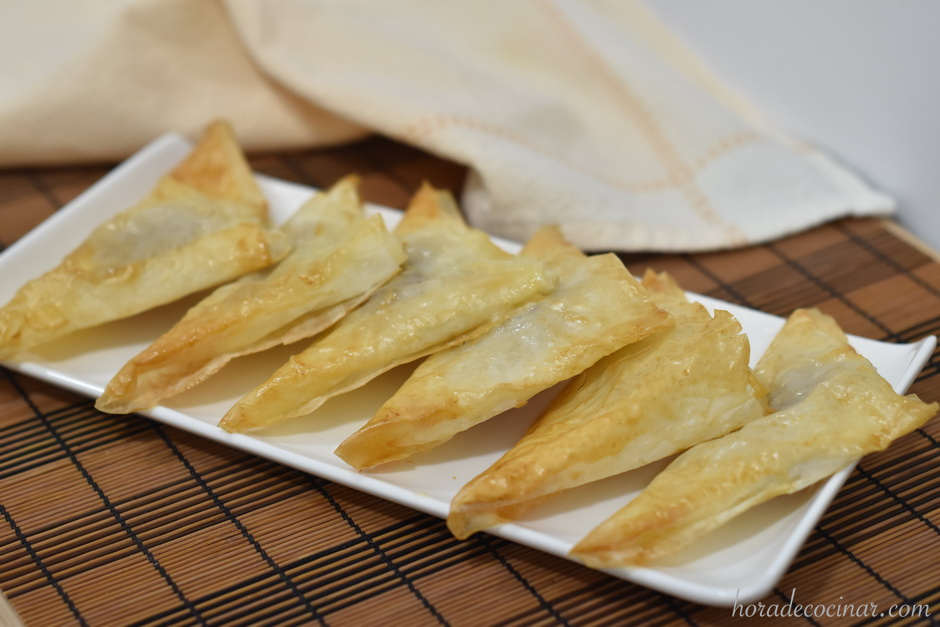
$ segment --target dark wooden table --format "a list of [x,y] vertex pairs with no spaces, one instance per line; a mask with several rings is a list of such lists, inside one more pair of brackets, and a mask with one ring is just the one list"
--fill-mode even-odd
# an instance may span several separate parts
[[[440,520],[170,428],[142,417],[113,417],[95,411],[91,400],[4,369],[0,372],[0,585],[10,605],[0,608],[0,625],[20,619],[28,625],[208,624],[453,625],[530,624],[728,624],[732,610],[698,606],[485,534],[462,543],[454,540]],[[762,246],[727,252],[687,255],[624,254],[623,259],[637,275],[648,266],[671,271],[687,289],[780,315],[802,306],[816,306],[836,317],[848,332],[890,342],[909,342],[940,331],[940,265],[932,252],[912,241],[893,222],[847,219]],[[883,452],[862,460],[781,582],[763,603],[784,605],[794,589],[803,604],[876,604],[882,610],[899,603],[927,605],[933,615],[940,609],[940,421],[936,419]],[[361,173],[366,200],[401,208],[422,180],[459,190],[465,169],[381,137],[338,148],[253,157],[257,171],[323,188],[350,171]],[[107,172],[108,166],[0,171],[0,244],[8,246]],[[927,402],[940,399],[940,361],[935,353],[911,389]],[[778,619],[786,624],[846,624],[842,618]]]

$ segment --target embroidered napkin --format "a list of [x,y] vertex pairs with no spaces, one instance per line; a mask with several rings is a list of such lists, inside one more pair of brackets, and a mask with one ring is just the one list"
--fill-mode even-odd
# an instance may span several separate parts
[[493,233],[524,241],[541,224],[559,223],[568,237],[584,249],[691,251],[740,246],[772,239],[842,216],[892,212],[894,203],[815,148],[786,138],[725,88],[638,3],[627,0],[483,0],[468,3],[433,0],[124,0],[108,4],[87,0],[35,0],[17,7],[0,25],[0,143],[0,166],[122,158],[167,129],[196,133],[210,118],[229,117],[247,149],[273,149],[332,144],[379,132],[470,166],[463,202],[472,224]]

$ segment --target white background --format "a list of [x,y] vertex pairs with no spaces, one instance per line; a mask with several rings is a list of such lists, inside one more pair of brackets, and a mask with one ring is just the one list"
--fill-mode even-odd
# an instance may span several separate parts
[[940,251],[940,23],[940,0],[645,0],[646,5],[696,52],[727,85],[745,97],[769,119],[792,136],[812,142],[898,201],[898,222]]

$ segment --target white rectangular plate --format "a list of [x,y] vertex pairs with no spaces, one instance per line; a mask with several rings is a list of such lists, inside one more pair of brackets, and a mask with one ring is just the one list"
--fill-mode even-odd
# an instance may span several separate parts
[[[158,421],[443,518],[457,489],[484,469],[508,449],[555,392],[544,393],[528,404],[463,433],[445,445],[408,462],[391,464],[377,472],[358,473],[332,454],[337,445],[371,417],[408,374],[408,367],[396,369],[358,390],[332,400],[311,415],[256,435],[230,434],[215,426],[227,409],[288,358],[290,347],[236,360],[212,379],[146,414]],[[813,489],[768,502],[741,516],[658,568],[608,570],[609,574],[702,604],[721,605],[752,602],[768,594],[780,578],[852,469],[848,468]],[[142,198],[152,185],[190,150],[191,145],[179,135],[167,135],[155,141],[0,255],[0,302],[6,303],[22,283],[57,265],[61,256],[79,244],[96,225]],[[125,320],[75,334],[5,364],[13,369],[96,398],[116,371],[175,322],[192,301],[165,307]],[[492,530],[494,534],[563,557],[582,536],[632,498],[664,464],[662,462],[570,492],[545,504],[522,521]],[[937,340],[931,337],[914,344],[890,344],[854,337],[850,341],[900,393],[906,390],[931,354]],[[784,321],[778,317],[692,294],[708,307],[726,309],[737,317],[751,340],[753,362],[760,356]],[[307,187],[259,176],[275,221],[281,222],[315,191]],[[373,207],[392,225],[400,218],[400,212]],[[519,246],[502,240],[499,244],[514,252]]]

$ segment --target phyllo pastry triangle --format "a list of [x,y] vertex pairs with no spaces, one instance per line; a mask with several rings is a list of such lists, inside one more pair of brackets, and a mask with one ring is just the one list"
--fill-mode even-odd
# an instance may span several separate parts
[[415,195],[395,233],[402,241],[408,258],[402,271],[377,291],[370,299],[297,355],[246,396],[224,416],[219,426],[234,432],[267,426],[291,417],[307,414],[331,397],[356,388],[389,369],[468,340],[503,320],[514,308],[554,289],[555,279],[534,257],[510,255],[493,244],[486,234],[467,226],[451,196],[426,185]]
[[727,312],[716,311],[714,317],[700,304],[688,302],[681,288],[667,276],[648,273],[643,281],[655,304],[672,314],[676,325],[620,349],[577,376],[515,446],[489,468],[465,485],[452,501],[447,524],[456,537],[464,538],[475,532],[518,517],[536,503],[557,492],[631,470],[737,428],[769,411],[765,392],[749,368],[749,343],[739,323]]
[[266,267],[286,252],[268,228],[266,202],[227,123],[217,122],[210,125],[200,142],[180,165],[160,181],[145,199],[97,227],[91,234],[54,269],[25,284],[0,311],[0,360],[69,333],[125,317],[174,301],[189,294],[230,281],[244,273]]
[[401,269],[406,257],[398,238],[387,231],[381,216],[365,217],[358,193],[358,178],[348,176],[329,191],[317,194],[295,212],[281,228],[292,251],[274,267],[252,273],[219,288],[187,312],[175,326],[126,364],[111,380],[95,406],[100,410],[115,413],[126,413],[148,408],[205,380],[233,358],[311,337],[327,328],[357,306]]
[[557,228],[547,227],[539,231],[526,245],[521,254],[538,258],[558,276],[558,287],[545,297],[525,304],[498,326],[471,341],[427,357],[397,393],[382,406],[372,420],[342,443],[335,453],[356,468],[361,469],[431,449],[461,432],[510,408],[522,406],[537,393],[579,373],[605,355],[673,324],[670,315],[652,303],[647,293],[614,254],[589,257],[564,240]]
[[749,423],[738,431],[689,449],[665,468],[636,498],[593,531],[573,549],[572,554],[594,567],[643,565],[674,552],[746,510],[776,496],[796,492],[852,464],[862,456],[885,448],[895,439],[921,426],[938,411],[937,403],[927,405],[914,395],[899,396],[866,359],[847,344],[844,334],[833,319],[815,310],[796,310],[758,363],[757,374],[768,386],[776,413]]

